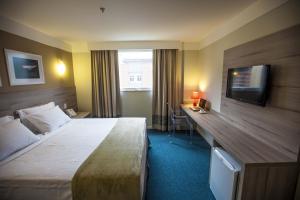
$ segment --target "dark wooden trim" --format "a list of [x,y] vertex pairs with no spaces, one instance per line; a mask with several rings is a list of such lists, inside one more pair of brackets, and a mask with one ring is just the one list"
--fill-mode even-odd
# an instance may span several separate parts
[[75,87],[60,87],[58,88],[47,88],[25,91],[5,91],[0,93],[0,116],[11,115],[15,115],[16,110],[28,107],[44,104],[53,101],[62,108],[64,103],[66,102],[68,107],[77,110],[76,90]]
[[296,188],[298,171],[298,167],[297,163],[292,164],[284,165],[277,164],[262,166],[264,165],[246,165],[244,171],[242,171],[243,175],[243,181],[241,182],[239,187],[241,188],[242,192],[239,194],[238,199],[243,199],[250,200],[255,199],[268,200],[272,200],[293,199],[295,192]]

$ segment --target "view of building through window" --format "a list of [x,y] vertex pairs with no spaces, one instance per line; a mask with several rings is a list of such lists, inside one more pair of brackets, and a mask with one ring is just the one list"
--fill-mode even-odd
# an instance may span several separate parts
[[119,62],[119,67],[120,87],[121,91],[128,90],[151,90],[152,88],[152,78],[153,74],[152,69],[152,50],[120,50],[118,54]]

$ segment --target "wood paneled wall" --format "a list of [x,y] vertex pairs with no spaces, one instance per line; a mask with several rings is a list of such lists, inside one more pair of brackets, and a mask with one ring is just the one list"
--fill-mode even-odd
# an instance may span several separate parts
[[14,115],[16,110],[24,108],[29,107],[35,106],[47,103],[53,101],[62,108],[65,102],[69,108],[77,109],[76,98],[76,92],[75,87],[60,87],[58,88],[39,89],[35,90],[25,91],[12,92],[0,93],[0,116],[10,115]]
[[[224,53],[223,82],[221,108],[221,113],[230,118],[234,124],[249,134],[263,142],[267,145],[284,152],[292,158],[297,159],[299,151],[300,139],[300,25],[290,28],[227,50]],[[256,65],[261,64],[271,64],[271,81],[270,94],[267,103],[265,107],[258,106],[237,101],[226,97],[227,73],[229,68]]]
[[[0,75],[2,82],[2,87],[0,87],[0,116],[13,114],[14,111],[18,109],[32,106],[42,104],[53,101],[62,106],[65,102],[70,107],[77,108],[76,91],[74,83],[73,67],[72,58],[72,54],[63,50],[45,45],[4,31],[0,31]],[[41,55],[43,60],[43,64],[46,84],[17,86],[10,86],[5,57],[4,49],[8,49]],[[56,72],[56,65],[58,60],[62,60],[66,66],[66,73],[64,77],[58,76]]]

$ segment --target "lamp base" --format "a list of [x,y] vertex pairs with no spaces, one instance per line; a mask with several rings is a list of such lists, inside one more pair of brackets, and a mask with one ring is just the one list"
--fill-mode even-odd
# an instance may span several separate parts
[[194,100],[193,105],[193,107],[197,107],[197,100]]

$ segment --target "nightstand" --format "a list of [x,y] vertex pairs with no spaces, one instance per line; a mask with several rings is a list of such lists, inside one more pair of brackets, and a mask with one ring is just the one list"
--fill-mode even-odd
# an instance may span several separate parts
[[82,118],[86,118],[90,117],[90,112],[77,112],[77,115],[71,118],[78,119]]

